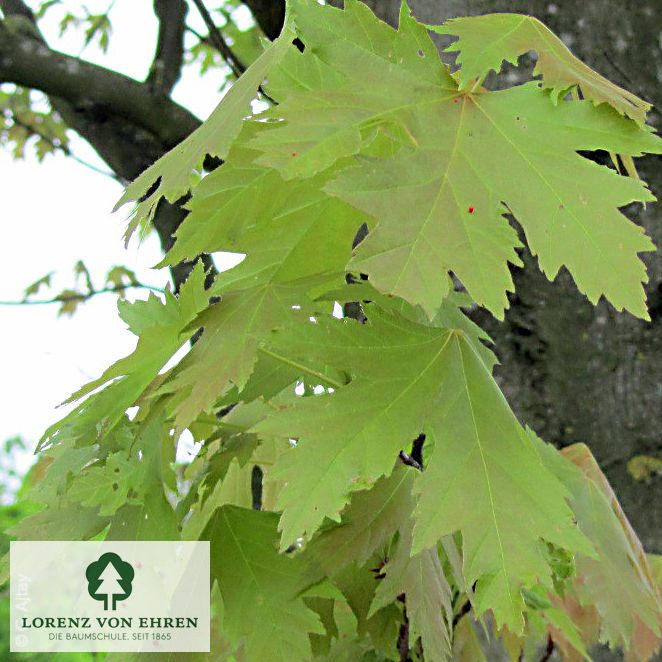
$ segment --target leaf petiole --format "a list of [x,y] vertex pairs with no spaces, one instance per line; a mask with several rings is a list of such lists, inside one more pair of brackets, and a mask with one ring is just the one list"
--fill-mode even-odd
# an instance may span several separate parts
[[275,359],[293,367],[303,372],[316,378],[335,389],[341,388],[344,384],[341,383],[325,375],[324,374],[267,349],[263,346],[261,346],[257,349],[263,353]]

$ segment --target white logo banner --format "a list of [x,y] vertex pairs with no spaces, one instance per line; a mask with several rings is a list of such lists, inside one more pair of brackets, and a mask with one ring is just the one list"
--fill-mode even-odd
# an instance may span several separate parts
[[10,542],[10,582],[11,652],[80,652],[84,651],[125,652],[208,652],[210,648],[210,556],[209,542],[164,542],[160,541],[36,542]]

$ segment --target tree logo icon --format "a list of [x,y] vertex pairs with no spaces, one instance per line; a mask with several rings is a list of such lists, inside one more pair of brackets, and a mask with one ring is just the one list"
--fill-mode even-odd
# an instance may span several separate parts
[[98,560],[88,565],[86,569],[86,576],[88,583],[88,593],[95,600],[103,601],[105,610],[115,610],[117,599],[126,599],[131,595],[134,576],[134,570],[130,563],[123,561],[120,556],[109,551],[100,556]]

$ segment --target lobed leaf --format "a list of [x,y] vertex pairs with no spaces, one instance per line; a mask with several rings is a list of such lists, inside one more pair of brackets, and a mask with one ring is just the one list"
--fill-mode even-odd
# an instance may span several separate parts
[[297,559],[279,555],[275,546],[277,515],[270,513],[253,511],[226,504],[217,510],[203,533],[202,539],[210,539],[212,547],[212,576],[218,583],[224,605],[223,631],[236,646],[243,642],[244,655],[251,660],[273,660],[277,662],[305,661],[310,659],[311,652],[308,632],[322,634],[324,630],[315,614],[307,608],[300,597],[295,597],[299,564]]
[[461,90],[482,80],[490,70],[499,71],[504,60],[516,65],[518,56],[534,50],[539,57],[533,76],[542,75],[542,87],[552,89],[552,98],[556,100],[572,88],[579,87],[583,97],[597,104],[605,102],[643,127],[651,105],[606,79],[574,56],[561,39],[535,17],[517,14],[502,13],[452,19],[439,26],[426,26],[431,30],[440,34],[454,35],[460,38],[446,50],[461,51],[457,61],[462,67],[457,74]]
[[207,154],[213,157],[225,158],[242,125],[242,121],[249,112],[249,103],[254,98],[268,71],[291,47],[292,29],[289,23],[284,27],[279,38],[266,49],[232,87],[207,120],[194,132],[143,172],[127,188],[115,206],[115,210],[127,202],[134,201],[138,202],[125,236],[126,242],[143,218],[150,221],[162,196],[173,203],[186,194],[191,186],[191,176],[194,171],[200,169]]

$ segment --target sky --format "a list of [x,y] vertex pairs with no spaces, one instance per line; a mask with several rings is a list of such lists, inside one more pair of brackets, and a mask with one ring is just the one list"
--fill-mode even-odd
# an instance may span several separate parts
[[[152,268],[161,258],[157,236],[150,236],[141,244],[133,240],[126,251],[122,239],[130,207],[126,206],[113,215],[111,211],[123,188],[114,180],[60,154],[48,157],[39,164],[29,148],[25,161],[13,161],[9,151],[0,147],[0,185],[2,192],[3,258],[0,262],[0,301],[20,301],[27,286],[53,270],[53,288],[32,298],[47,300],[74,283],[73,266],[82,259],[90,270],[95,288],[103,288],[106,272],[118,263],[136,271],[139,281],[163,288],[169,279],[166,271]],[[117,296],[102,293],[83,304],[72,318],[57,315],[58,305],[0,306],[0,365],[2,369],[3,395],[0,410],[0,442],[20,434],[32,449],[47,426],[64,416],[66,409],[55,407],[81,386],[100,375],[107,366],[134,350],[136,339],[117,316]],[[63,12],[55,5],[40,25],[51,47],[102,65],[141,80],[147,75],[156,42],[157,24],[149,2],[116,0],[110,13],[115,35],[105,56],[93,43],[84,49],[80,32],[73,30],[59,39],[58,24]],[[220,99],[219,88],[223,78],[217,70],[201,78],[196,68],[190,66],[172,96],[204,120]],[[107,167],[80,138],[72,143],[73,152],[87,162],[106,171]],[[85,5],[92,13],[105,11],[111,1],[86,0]],[[189,11],[190,22],[200,34],[207,32],[193,9]],[[33,457],[26,454],[19,459],[19,466],[26,467]],[[146,298],[147,291],[132,291],[129,298]],[[65,7],[80,10],[81,4],[65,0]]]

